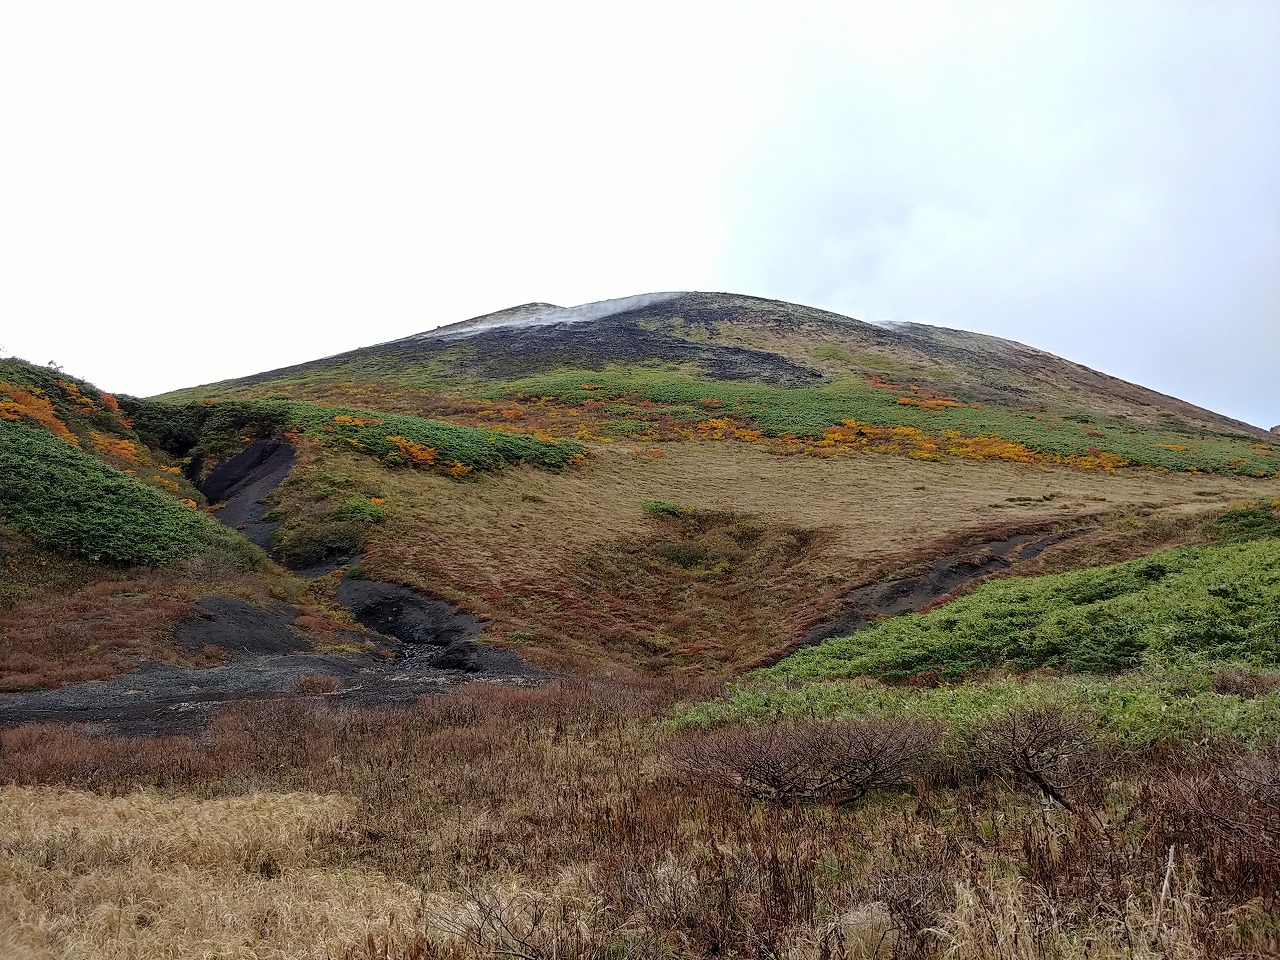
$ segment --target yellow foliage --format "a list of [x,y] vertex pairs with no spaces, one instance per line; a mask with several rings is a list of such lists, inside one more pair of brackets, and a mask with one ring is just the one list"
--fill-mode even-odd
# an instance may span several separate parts
[[7,394],[9,399],[0,399],[0,418],[11,421],[24,417],[34,421],[65,441],[78,446],[79,441],[59,418],[48,399],[34,394],[7,382],[0,382],[0,393]]
[[[91,430],[91,438],[97,452],[133,463],[138,463],[140,459],[138,447],[131,441]],[[181,469],[176,468],[161,468],[177,473]]]
[[338,424],[362,427],[381,424],[383,420],[372,417],[355,417],[347,415],[337,415],[333,418],[333,422]]
[[405,459],[418,466],[425,467],[434,464],[437,452],[436,448],[426,447],[404,437],[396,435],[385,437]]
[[79,408],[83,414],[92,414],[96,409],[94,401],[83,393],[75,383],[59,379],[56,383],[66,397]]

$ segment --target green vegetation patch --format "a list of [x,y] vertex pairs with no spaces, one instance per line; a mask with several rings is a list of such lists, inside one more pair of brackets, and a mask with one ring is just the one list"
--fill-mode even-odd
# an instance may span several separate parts
[[1234,542],[1265,538],[1280,538],[1280,499],[1261,501],[1251,506],[1237,508],[1229,511],[1215,521],[1215,533],[1225,541]]
[[[998,580],[933,611],[885,620],[863,632],[800,651],[730,688],[727,697],[689,709],[676,722],[681,725],[768,721],[783,718],[908,716],[940,722],[962,736],[1010,709],[1058,708],[1099,718],[1102,734],[1118,743],[1139,747],[1163,741],[1197,745],[1221,739],[1259,747],[1280,739],[1280,539],[1271,523],[1280,521],[1280,501],[1263,501],[1225,513],[1216,524],[1217,544],[1161,552],[1144,559],[1065,574]],[[1070,672],[981,679],[1007,666],[1022,670],[1047,667]]]
[[248,439],[280,433],[288,426],[294,402],[275,400],[252,401],[231,400],[214,403],[193,403],[179,404],[123,397],[121,404],[129,412],[136,432],[148,445],[182,456],[208,456],[219,458],[237,452]]
[[1280,538],[1254,541],[1167,551],[1145,559],[1069,573],[1033,578],[1008,578],[985,584],[973,593],[929,612],[889,619],[851,637],[833,639],[796,653],[764,673],[773,679],[816,680],[863,676],[899,679],[933,671],[949,679],[1008,665],[1020,670],[1048,667],[1089,674],[1133,668],[1149,653],[1195,655],[1267,666],[1280,664]]
[[[571,441],[543,440],[533,436],[457,425],[397,414],[374,414],[362,411],[299,403],[292,406],[290,420],[293,428],[331,443],[342,443],[392,464],[422,464],[420,457],[477,470],[495,469],[507,464],[525,463],[554,468],[563,467],[584,454],[582,445]],[[420,450],[434,450],[434,455],[421,454]]]
[[387,414],[280,399],[178,404],[144,400],[136,403],[135,423],[139,432],[166,449],[193,454],[224,455],[235,451],[250,437],[289,431],[315,438],[328,445],[352,448],[391,465],[442,466],[458,472],[494,469],[508,464],[525,463],[554,468],[565,466],[583,456],[583,446],[572,441],[543,440],[533,436],[451,424],[403,415]]
[[600,399],[628,405],[629,419],[640,419],[643,412],[637,405],[644,402],[692,412],[696,417],[729,416],[748,421],[767,435],[819,438],[846,419],[879,426],[909,426],[935,436],[952,429],[966,437],[993,436],[1013,441],[1044,455],[1087,458],[1102,449],[1135,465],[1264,476],[1280,472],[1280,447],[1247,437],[1142,428],[1115,418],[1059,415],[1049,412],[961,403],[932,410],[898,401],[918,399],[908,386],[879,385],[857,377],[843,377],[816,387],[782,388],[747,382],[700,380],[681,369],[639,366],[601,370],[569,370],[502,383],[482,393],[491,399],[549,397],[572,405]]
[[348,557],[359,551],[363,546],[371,526],[384,520],[389,512],[379,488],[367,480],[358,480],[341,471],[341,452],[326,452],[317,461],[296,466],[269,499],[274,508],[268,518],[281,522],[272,534],[275,552],[284,562],[295,567],[309,566],[322,560]]
[[678,726],[701,726],[727,722],[748,723],[780,719],[910,717],[939,722],[961,736],[1008,710],[1060,707],[1099,719],[1101,731],[1108,739],[1136,748],[1162,742],[1197,744],[1232,741],[1256,747],[1272,744],[1280,737],[1280,684],[1256,697],[1217,693],[1213,686],[1223,667],[1192,659],[1178,663],[1158,663],[1111,677],[1012,678],[971,682],[931,688],[891,686],[869,680],[842,680],[795,684],[762,678],[731,690],[727,698],[693,707],[676,720]]
[[159,566],[195,554],[218,553],[242,568],[252,567],[261,560],[261,553],[244,539],[198,511],[107,465],[44,429],[21,422],[0,422],[0,509],[4,522],[46,547],[104,562],[126,565],[141,564]]

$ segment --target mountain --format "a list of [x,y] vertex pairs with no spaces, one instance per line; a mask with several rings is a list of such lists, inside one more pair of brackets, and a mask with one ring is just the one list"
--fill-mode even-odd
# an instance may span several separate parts
[[1012,341],[975,333],[911,323],[867,323],[817,309],[754,297],[708,293],[654,293],[569,307],[530,303],[343,354],[212,386],[213,393],[237,392],[254,385],[351,378],[376,380],[411,370],[426,382],[472,388],[487,382],[516,380],[563,369],[597,370],[638,365],[684,367],[704,379],[761,383],[787,388],[828,383],[848,376],[906,381],[939,396],[960,391],[969,401],[1121,416],[1140,424],[1236,433],[1267,440],[1268,432]]
[[[1277,496],[1280,457],[1269,433],[1009,340],[912,324],[870,324],[803,306],[728,294],[656,293],[570,307],[534,302],[329,358],[151,399],[108,399],[87,383],[12,361],[0,372],[6,448],[14,477],[3,503],[11,563],[8,594],[24,611],[13,673],[29,683],[118,672],[137,654],[193,669],[227,660],[219,643],[165,645],[195,619],[236,635],[226,598],[253,606],[241,635],[270,611],[312,650],[439,640],[430,662],[443,670],[730,675],[807,643],[934,602],[984,576],[1123,559],[1195,539],[1201,518],[1235,500]],[[70,595],[85,619],[114,623],[142,593],[155,615],[145,637],[119,657],[71,640],[57,670],[38,666],[39,624]],[[140,564],[160,571],[114,593],[104,586]],[[44,582],[12,579],[35,564],[71,572]]]
[[0,360],[0,713],[6,841],[20,909],[0,937],[6,955],[74,955],[118,937],[133,953],[183,955],[216,940],[227,954],[347,956],[994,957],[1075,956],[1086,938],[1101,956],[1275,956],[1280,835],[1280,462],[1275,437],[1010,341],[924,327],[870,325],[797,306],[723,295],[659,294],[570,308],[533,303],[337,357],[159,398],[113,397],[56,369]]

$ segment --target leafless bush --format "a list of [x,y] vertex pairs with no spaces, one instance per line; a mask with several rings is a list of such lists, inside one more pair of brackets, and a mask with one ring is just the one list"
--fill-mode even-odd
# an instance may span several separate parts
[[1070,712],[1061,707],[1011,709],[979,728],[974,737],[974,748],[979,761],[998,769],[1008,769],[1038,788],[1045,798],[1074,813],[1078,807],[1071,795],[1096,779],[1103,765],[1094,717],[1078,712]]
[[874,789],[902,783],[916,771],[938,738],[938,727],[906,718],[878,720],[787,724],[729,728],[687,737],[670,747],[669,755],[674,768],[686,776],[758,800],[780,803],[824,801],[838,803],[855,802]]
[[1254,699],[1272,692],[1280,687],[1280,675],[1260,673],[1237,668],[1228,668],[1220,672],[1215,678],[1213,688],[1215,693],[1222,695],[1236,695],[1246,699]]
[[885,905],[894,935],[894,956],[925,957],[931,955],[935,929],[942,911],[950,906],[953,898],[954,878],[943,874],[940,870],[919,866],[914,869],[883,875],[873,882],[873,889],[878,901]]
[[597,904],[540,891],[505,890],[494,888],[463,888],[457,891],[462,903],[457,910],[428,912],[426,920],[428,926],[463,943],[479,956],[501,956],[531,960],[587,960],[604,956],[620,932]]
[[1159,800],[1171,810],[1174,820],[1168,831],[1199,855],[1204,878],[1227,891],[1230,896],[1248,898],[1259,894],[1280,895],[1280,745],[1266,750],[1222,759],[1183,772],[1169,779]]

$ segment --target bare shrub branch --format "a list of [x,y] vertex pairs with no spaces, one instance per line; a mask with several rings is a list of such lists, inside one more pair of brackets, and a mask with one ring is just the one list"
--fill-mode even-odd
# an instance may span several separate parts
[[837,803],[853,803],[874,789],[900,784],[915,772],[938,739],[938,727],[903,717],[886,720],[846,721],[827,723],[782,724],[724,729],[685,738],[671,747],[668,754],[675,769],[690,778],[758,800],[779,803],[827,801]]
[[1056,707],[1013,709],[988,722],[975,733],[973,744],[977,757],[992,766],[1010,770],[1039,789],[1043,797],[1074,813],[1078,807],[1071,797],[1072,792],[1097,777],[1101,764],[1094,717]]

